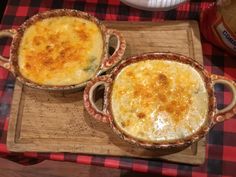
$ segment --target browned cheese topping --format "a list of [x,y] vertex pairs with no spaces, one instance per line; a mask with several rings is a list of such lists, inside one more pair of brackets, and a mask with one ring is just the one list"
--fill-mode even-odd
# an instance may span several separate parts
[[20,72],[28,79],[36,83],[50,85],[71,85],[80,83],[89,79],[97,71],[101,59],[103,48],[103,41],[101,32],[96,24],[84,19],[75,17],[65,17],[55,17],[42,20],[37,22],[29,27],[25,32],[21,41],[19,51],[19,62]]
[[170,139],[176,139],[191,135],[193,133],[199,129],[204,123],[208,108],[208,97],[204,82],[199,73],[188,65],[172,61],[158,60],[147,60],[132,64],[122,69],[122,70],[118,75],[113,86],[112,95],[112,105],[113,113],[117,125],[127,133],[133,136],[143,139],[147,139],[152,141],[156,141]]

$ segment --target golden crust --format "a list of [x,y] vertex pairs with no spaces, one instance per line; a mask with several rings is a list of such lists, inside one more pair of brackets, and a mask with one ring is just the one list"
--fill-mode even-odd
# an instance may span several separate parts
[[167,139],[169,140],[182,138],[182,136],[186,137],[198,130],[203,125],[208,109],[208,95],[203,81],[199,73],[187,65],[171,61],[155,60],[151,61],[143,61],[129,65],[122,70],[118,75],[113,86],[112,95],[112,107],[114,118],[120,128],[132,136],[147,140],[155,141]]
[[25,32],[22,39],[19,50],[19,63],[20,71],[24,77],[38,84],[53,85],[71,85],[83,82],[90,78],[97,71],[101,59],[103,47],[103,41],[101,32],[97,25],[91,21],[76,17],[71,17],[64,16],[60,17],[53,17],[39,21],[29,27]]

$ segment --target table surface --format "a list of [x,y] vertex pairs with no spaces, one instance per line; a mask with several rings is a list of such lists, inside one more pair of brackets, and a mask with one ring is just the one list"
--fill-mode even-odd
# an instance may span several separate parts
[[[15,79],[9,72],[0,67],[0,156],[4,157],[22,164],[33,164],[45,159],[64,161],[69,161],[84,164],[106,166],[106,167],[128,169],[140,172],[153,173],[157,173],[166,176],[212,176],[216,175],[227,176],[236,176],[236,117],[216,125],[211,131],[207,137],[206,154],[206,159],[204,164],[200,166],[195,166],[180,164],[169,163],[156,160],[146,160],[134,158],[82,155],[78,154],[64,153],[57,154],[55,153],[38,153],[34,152],[14,153],[8,151],[6,145],[6,138],[8,126],[9,116]],[[200,11],[206,9],[213,1],[209,0],[205,1],[192,1],[182,5],[173,10],[165,12],[153,12],[143,11],[129,7],[117,0],[39,0],[35,1],[25,0],[8,0],[8,2],[1,22],[0,29],[16,28],[24,22],[29,17],[39,12],[57,8],[70,8],[85,11],[95,16],[101,20],[124,21],[155,21],[172,20],[199,20]],[[226,76],[232,79],[236,80],[236,61],[221,50],[213,46],[202,37],[202,43],[204,58],[204,65],[207,70],[212,73]],[[218,102],[218,108],[221,108],[231,101],[230,93],[221,86],[216,86],[216,94]],[[7,56],[9,49],[9,45],[5,45],[1,41],[0,48],[3,54]]]

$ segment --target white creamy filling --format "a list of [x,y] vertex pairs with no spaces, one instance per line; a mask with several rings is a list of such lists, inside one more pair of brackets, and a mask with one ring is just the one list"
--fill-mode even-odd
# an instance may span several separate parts
[[128,134],[141,139],[148,140],[156,142],[166,140],[174,140],[190,136],[200,129],[204,123],[208,110],[208,96],[203,79],[197,71],[188,65],[172,61],[158,60],[146,60],[126,66],[117,76],[113,85],[112,96],[112,108],[114,119],[119,127]]

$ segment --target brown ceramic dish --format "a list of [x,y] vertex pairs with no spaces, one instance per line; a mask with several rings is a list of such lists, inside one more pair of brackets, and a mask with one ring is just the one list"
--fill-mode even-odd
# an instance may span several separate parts
[[[113,131],[124,140],[142,147],[152,149],[162,149],[176,147],[184,147],[193,143],[206,135],[214,125],[230,118],[236,114],[236,85],[234,81],[221,76],[210,74],[198,63],[191,58],[177,54],[169,53],[149,53],[138,56],[134,56],[123,61],[117,66],[112,71],[109,75],[99,76],[88,82],[84,92],[84,105],[89,114],[96,119],[105,123],[109,123]],[[222,84],[228,87],[232,91],[232,102],[223,109],[219,110],[216,107],[216,99],[214,95],[214,84]],[[96,106],[93,99],[94,91],[100,84],[105,86],[103,110],[99,110]]]
[[[118,31],[112,29],[108,29],[96,18],[84,12],[66,9],[59,9],[37,14],[25,21],[17,30],[13,29],[5,30],[0,31],[0,38],[9,37],[13,38],[10,50],[10,55],[9,60],[0,55],[0,65],[8,70],[22,83],[35,88],[51,90],[65,90],[83,87],[92,77],[97,76],[103,72],[111,68],[120,61],[124,53],[126,45],[124,38]],[[112,36],[116,37],[118,42],[114,53],[110,57],[108,53],[108,46],[109,40]]]

